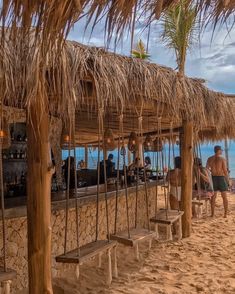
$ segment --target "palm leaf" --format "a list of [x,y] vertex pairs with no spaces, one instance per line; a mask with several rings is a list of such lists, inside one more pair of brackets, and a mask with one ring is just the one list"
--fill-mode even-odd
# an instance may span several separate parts
[[150,56],[147,52],[145,48],[145,46],[142,40],[140,39],[135,48],[131,51],[132,57],[142,59],[144,60],[149,58]]
[[176,55],[176,60],[178,67],[179,71],[184,72],[185,63],[187,50],[196,42],[196,36],[199,36],[199,23],[197,19],[197,11],[195,6],[191,5],[185,0],[181,0],[178,4],[172,7],[164,14],[162,20],[162,24],[163,30],[161,36],[166,46],[174,50]]

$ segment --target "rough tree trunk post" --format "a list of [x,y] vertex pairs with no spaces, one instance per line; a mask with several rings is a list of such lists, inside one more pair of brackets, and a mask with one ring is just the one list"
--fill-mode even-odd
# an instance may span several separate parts
[[52,172],[49,149],[49,119],[46,107],[37,99],[30,107],[27,117],[28,159],[27,188],[27,206],[28,228],[28,262],[29,284],[29,294],[53,293],[51,278],[51,218],[51,180]]
[[182,148],[182,175],[181,184],[182,188],[181,203],[181,208],[184,212],[182,219],[182,233],[184,238],[189,237],[191,233],[191,228],[192,220],[191,222],[192,214],[192,179],[193,157],[193,123],[191,122],[183,121],[183,125]]

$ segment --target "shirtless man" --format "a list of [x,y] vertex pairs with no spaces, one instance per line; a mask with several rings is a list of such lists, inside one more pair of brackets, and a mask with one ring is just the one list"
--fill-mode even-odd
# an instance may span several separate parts
[[214,195],[211,200],[211,207],[212,217],[214,216],[215,204],[216,197],[218,191],[221,192],[221,195],[223,199],[224,211],[224,215],[225,219],[227,217],[228,209],[228,201],[227,196],[229,177],[226,160],[221,156],[223,151],[221,147],[222,146],[215,146],[214,149],[215,155],[209,158],[208,157],[207,165],[206,167],[211,171],[213,183],[214,193],[215,191]]
[[170,197],[170,208],[173,210],[179,209],[179,205],[181,200],[181,157],[175,157],[174,161],[175,169],[168,171],[167,177],[167,181],[171,182],[170,183],[170,191],[169,193]]

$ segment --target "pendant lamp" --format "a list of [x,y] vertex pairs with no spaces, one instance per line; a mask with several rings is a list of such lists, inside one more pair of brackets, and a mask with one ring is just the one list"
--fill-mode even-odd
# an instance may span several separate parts
[[108,151],[111,151],[115,149],[116,148],[116,144],[114,138],[113,131],[110,129],[106,129],[104,133],[104,141],[103,148]]
[[137,132],[131,132],[130,137],[129,135],[128,146],[129,151],[133,153],[138,151],[139,139],[136,133]]
[[[73,130],[71,133],[69,129],[69,126],[64,126],[62,130],[61,139],[61,149],[69,150],[67,149],[72,148],[70,149],[74,148],[73,143],[74,145],[74,137],[73,132],[74,134]],[[71,134],[71,135],[70,137],[70,132]]]
[[153,143],[153,149],[155,152],[159,152],[163,150],[163,147],[162,138],[158,137],[157,136]]
[[149,135],[147,135],[143,144],[144,150],[145,152],[152,151],[153,147],[153,141],[151,136]]

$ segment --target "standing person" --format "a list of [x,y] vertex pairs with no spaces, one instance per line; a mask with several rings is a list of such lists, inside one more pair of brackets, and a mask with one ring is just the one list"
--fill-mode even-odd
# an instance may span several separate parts
[[181,200],[181,157],[175,157],[174,160],[174,164],[175,168],[172,170],[168,171],[167,177],[167,181],[171,182],[170,183],[170,189],[169,193],[170,199],[170,208],[173,210],[179,209],[179,205]]
[[206,167],[211,171],[213,184],[214,191],[214,195],[211,200],[211,210],[212,214],[211,215],[213,218],[214,214],[215,206],[215,202],[218,190],[221,194],[223,200],[224,210],[224,215],[225,219],[227,217],[228,209],[228,202],[227,195],[229,179],[229,174],[228,172],[226,159],[222,157],[222,153],[223,151],[221,147],[222,146],[216,146],[215,145],[214,150],[215,155],[209,158],[208,158]]

